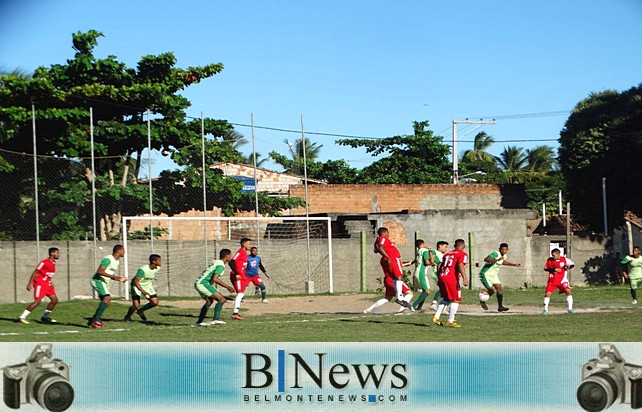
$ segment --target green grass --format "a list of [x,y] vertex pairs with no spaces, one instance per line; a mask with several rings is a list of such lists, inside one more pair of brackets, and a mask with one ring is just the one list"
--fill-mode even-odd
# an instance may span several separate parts
[[[556,314],[545,316],[536,315],[456,316],[462,329],[453,329],[432,325],[430,313],[419,313],[403,316],[342,313],[339,306],[336,314],[300,314],[248,316],[244,321],[228,321],[227,325],[211,328],[198,328],[190,326],[196,321],[197,310],[172,307],[172,299],[163,299],[163,305],[146,313],[154,323],[146,324],[139,322],[126,323],[118,320],[124,314],[125,306],[114,303],[108,308],[104,319],[108,326],[103,329],[87,329],[86,318],[94,312],[98,301],[81,301],[61,302],[55,310],[56,319],[61,323],[54,325],[43,325],[37,321],[44,307],[44,303],[30,316],[31,324],[23,325],[13,322],[24,308],[24,304],[0,304],[0,341],[99,342],[156,342],[166,341],[253,342],[261,341],[316,342],[387,342],[391,341],[424,342],[436,341],[531,342],[562,341],[607,341],[612,342],[639,341],[642,334],[642,307],[633,307],[627,287],[574,288],[575,307],[581,312],[574,315]],[[517,310],[521,307],[542,305],[543,288],[524,290],[506,290],[505,304]],[[561,312],[566,304],[564,297],[556,294],[552,297],[551,310]],[[464,303],[475,302],[476,292],[465,290]],[[364,302],[364,308],[374,295],[354,295],[354,299]],[[232,307],[227,303],[223,313],[226,322]],[[598,309],[587,313],[581,313],[582,309]],[[494,307],[496,301],[492,298],[489,304]]]

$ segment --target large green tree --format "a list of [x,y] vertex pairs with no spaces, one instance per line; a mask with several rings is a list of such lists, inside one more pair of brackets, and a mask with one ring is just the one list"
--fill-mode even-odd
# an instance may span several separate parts
[[607,187],[608,215],[611,227],[623,222],[623,213],[626,209],[642,215],[642,184],[640,180],[640,160],[642,156],[642,84],[623,92],[605,91],[591,94],[576,105],[560,135],[559,163],[562,174],[567,184],[574,211],[584,216],[596,228],[602,228],[602,178],[606,178]]
[[386,155],[365,168],[358,175],[358,183],[374,183],[387,184],[398,183],[415,184],[448,183],[450,179],[450,173],[451,165],[448,159],[450,148],[443,143],[443,137],[434,135],[433,131],[428,129],[429,123],[426,121],[416,122],[413,125],[414,134],[397,136],[380,139],[347,139],[337,140],[338,144],[355,148],[364,147],[368,153],[375,157]]
[[[187,118],[185,111],[191,103],[179,92],[219,73],[224,68],[220,62],[199,67],[177,68],[174,53],[143,56],[133,69],[111,56],[97,58],[93,53],[102,34],[94,30],[72,35],[75,55],[64,64],[39,67],[30,78],[14,74],[3,75],[0,79],[0,121],[5,131],[0,146],[4,153],[32,153],[31,111],[34,104],[37,130],[40,201],[40,225],[44,237],[73,239],[85,237],[92,231],[91,184],[95,177],[99,236],[103,239],[119,236],[121,216],[144,213],[149,210],[147,188],[137,183],[143,150],[147,148],[148,110],[151,127],[151,146],[153,150],[168,154],[185,169],[179,174],[164,174],[172,191],[155,191],[154,212],[178,213],[184,210],[175,209],[171,197],[180,196],[175,181],[183,181],[195,189],[202,188],[201,121]],[[4,156],[7,166],[2,168],[4,191],[11,194],[0,199],[3,215],[0,228],[6,233],[20,233],[21,228],[28,225],[28,217],[33,215],[34,202],[33,185],[33,160]],[[205,119],[204,130],[207,136],[205,155],[207,162],[239,161],[243,158],[226,138],[233,134],[233,127],[225,120]],[[250,204],[240,192],[240,184],[206,168],[208,205],[219,206],[229,214]],[[90,115],[92,107],[95,165],[95,176],[91,174]],[[185,205],[186,209],[198,207],[198,196],[192,204]]]

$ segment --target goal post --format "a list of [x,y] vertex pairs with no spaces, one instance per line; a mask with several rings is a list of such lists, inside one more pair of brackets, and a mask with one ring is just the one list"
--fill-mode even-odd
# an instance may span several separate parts
[[[162,263],[156,277],[156,290],[160,296],[195,296],[194,282],[207,266],[219,257],[221,249],[229,249],[234,254],[240,247],[240,238],[250,238],[256,248],[270,279],[263,277],[270,295],[306,293],[333,293],[332,240],[331,217],[173,217],[125,216],[123,220],[123,245],[127,253],[123,258],[124,274],[128,279],[134,276],[138,268],[148,263],[148,256],[153,253],[161,255]],[[229,271],[227,267],[222,279],[229,284]],[[149,233],[156,233],[156,239],[149,239]],[[248,287],[246,294],[255,292]],[[125,287],[127,299],[130,288]]]

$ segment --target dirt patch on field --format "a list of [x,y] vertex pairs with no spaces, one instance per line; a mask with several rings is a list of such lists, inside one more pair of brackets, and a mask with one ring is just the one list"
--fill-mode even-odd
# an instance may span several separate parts
[[[382,296],[376,294],[341,294],[332,296],[322,295],[283,297],[268,297],[269,303],[261,303],[260,299],[253,297],[246,298],[241,307],[247,315],[254,316],[268,314],[362,314],[364,310]],[[458,313],[471,316],[499,316],[522,315],[539,315],[542,310],[542,306],[527,306],[523,305],[511,306],[510,311],[499,314],[491,304],[488,311],[482,309],[478,304],[464,304],[460,305]],[[196,312],[202,305],[202,301],[193,300],[164,301],[160,304],[185,309],[192,309]],[[377,313],[388,314],[397,312],[401,306],[395,303],[389,303],[380,308]],[[561,314],[566,312],[566,306],[563,302],[557,305],[552,305],[549,311],[550,314]],[[596,307],[589,309],[576,309],[577,313],[596,312],[602,310]],[[427,307],[431,304],[428,301],[423,312],[428,314],[433,312]],[[233,302],[229,302],[225,305],[231,307]]]

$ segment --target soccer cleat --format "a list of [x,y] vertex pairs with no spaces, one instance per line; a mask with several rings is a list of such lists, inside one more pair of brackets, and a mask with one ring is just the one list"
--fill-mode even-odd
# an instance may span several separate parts
[[443,324],[438,318],[434,317],[432,317],[432,322],[438,326],[443,326]]
[[457,328],[461,328],[461,325],[460,325],[456,322],[455,321],[451,322],[447,321],[445,324],[446,327]]
[[498,312],[505,312],[509,310],[509,308],[505,307],[501,306],[503,307],[499,307],[498,310]]
[[211,325],[211,323],[203,322],[196,322],[196,323],[192,325],[195,327],[210,327]]
[[397,303],[401,306],[409,309],[413,309],[411,304],[408,302],[402,299],[401,300],[397,299]]
[[639,302],[635,299],[633,299],[632,301],[632,305],[633,303],[634,305],[638,303]]
[[363,311],[364,314],[368,314],[371,312],[367,309],[366,309],[364,310]]
[[211,321],[211,323],[212,326],[219,325],[224,325],[227,323],[221,320],[215,320]]
[[480,301],[480,304],[481,308],[485,309],[483,310],[488,310],[488,306],[486,302]]
[[43,323],[50,324],[59,323],[56,320],[49,317],[43,317],[45,316],[41,317],[41,322]]
[[147,319],[143,312],[142,312],[138,310],[137,309],[135,313],[140,317],[143,322],[146,322],[147,320]]
[[235,320],[244,320],[244,319],[240,314],[236,313],[235,312],[232,316],[232,319]]
[[90,328],[103,328],[104,326],[104,324],[102,322],[98,321],[93,321],[95,322],[91,322],[88,326]]
[[438,303],[434,302],[430,305],[430,309],[435,310],[436,312],[437,308],[437,304]]
[[268,303],[270,302],[266,299],[262,299],[261,302],[262,303]]
[[572,309],[570,309],[566,312],[569,314],[575,314],[575,311]]
[[30,322],[25,318],[19,318],[15,321],[18,323],[25,324],[29,324]]
[[123,319],[123,321],[128,323],[132,322],[132,321],[131,317],[127,316],[126,315]]
[[542,315],[548,315],[548,311],[546,309],[542,311],[541,314]]

